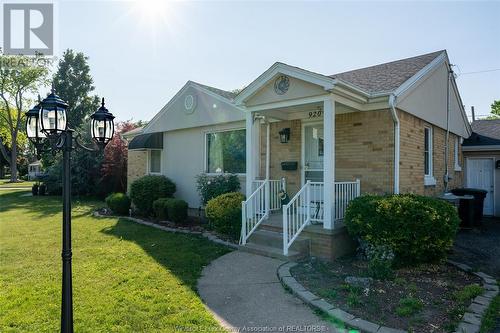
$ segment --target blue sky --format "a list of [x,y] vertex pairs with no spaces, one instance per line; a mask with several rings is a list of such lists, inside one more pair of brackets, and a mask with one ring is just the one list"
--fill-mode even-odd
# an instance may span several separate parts
[[[228,90],[247,85],[277,60],[323,74],[330,74],[439,50],[447,49],[452,63],[457,65],[456,71],[464,73],[500,68],[500,27],[498,17],[500,2],[269,2],[171,2],[158,5],[143,2],[99,1],[61,1],[59,5],[59,51],[69,48],[88,54],[98,94],[105,96],[110,110],[120,119],[149,120],[189,79]],[[476,114],[487,114],[492,100],[500,98],[500,71],[460,75],[457,80],[468,113],[471,105],[476,106]]]

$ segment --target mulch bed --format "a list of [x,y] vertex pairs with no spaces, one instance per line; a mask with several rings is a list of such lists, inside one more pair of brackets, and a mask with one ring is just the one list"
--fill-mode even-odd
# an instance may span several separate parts
[[[467,305],[459,302],[453,297],[453,293],[461,290],[468,285],[481,283],[480,278],[447,264],[431,265],[423,265],[417,268],[396,270],[394,279],[384,281],[373,280],[369,288],[354,291],[345,282],[346,276],[353,276],[360,277],[367,276],[367,262],[353,257],[340,259],[332,263],[327,263],[314,260],[300,263],[291,270],[292,275],[306,288],[318,296],[358,317],[389,327],[407,330],[414,333],[447,332],[453,332]],[[422,305],[421,309],[409,315],[397,315],[396,310],[400,305],[400,299],[415,298]]]

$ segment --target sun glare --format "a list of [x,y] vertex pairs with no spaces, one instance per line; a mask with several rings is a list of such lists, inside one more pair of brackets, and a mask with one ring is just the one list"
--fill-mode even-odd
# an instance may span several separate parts
[[136,16],[141,23],[156,27],[166,25],[167,23],[169,8],[169,1],[163,0],[137,0],[133,2],[133,11]]

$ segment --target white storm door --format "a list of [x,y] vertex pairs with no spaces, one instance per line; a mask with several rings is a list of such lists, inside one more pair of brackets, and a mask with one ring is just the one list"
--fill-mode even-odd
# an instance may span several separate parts
[[483,210],[484,215],[493,215],[494,205],[494,178],[493,180],[494,164],[493,159],[467,158],[467,187],[472,188],[477,188],[482,189],[488,191],[486,198],[485,198]]
[[304,184],[309,180],[312,182],[323,182],[323,176],[324,168],[323,164],[324,154],[324,137],[323,124],[308,124],[304,126],[303,157],[302,165],[303,175],[303,180]]

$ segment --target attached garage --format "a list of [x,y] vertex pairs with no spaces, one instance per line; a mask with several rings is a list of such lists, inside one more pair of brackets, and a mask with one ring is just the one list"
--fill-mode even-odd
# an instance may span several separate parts
[[465,184],[467,187],[483,189],[488,191],[484,204],[484,215],[489,215],[500,216],[500,119],[496,120],[477,120],[472,123],[473,134],[463,142],[463,152],[465,159],[466,177]]

